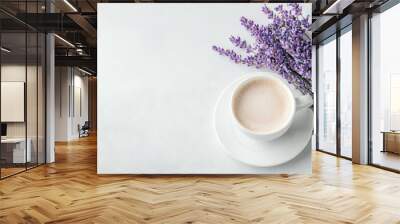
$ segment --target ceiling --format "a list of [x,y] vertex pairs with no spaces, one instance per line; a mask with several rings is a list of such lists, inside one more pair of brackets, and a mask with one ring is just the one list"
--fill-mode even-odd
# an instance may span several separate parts
[[[1,0],[0,5],[0,19],[2,32],[9,33],[3,38],[9,38],[9,41],[14,41],[14,47],[18,49],[18,45],[23,46],[20,32],[29,27],[31,31],[48,32],[54,32],[59,36],[56,38],[56,65],[62,65],[79,66],[96,73],[96,60],[97,52],[96,48],[97,32],[97,3],[107,3],[105,2],[122,3],[177,2],[268,2],[272,3],[281,2],[289,2],[286,0],[271,0],[267,1],[257,0],[216,1],[212,0],[193,1],[177,0],[88,0],[47,0],[47,5],[45,0]],[[305,0],[301,1],[290,1],[293,2],[313,3],[313,23],[312,27],[313,37],[313,42],[316,43],[335,32],[337,21],[348,17],[351,24],[351,17],[383,4],[386,0]],[[347,23],[342,23],[343,27]]]

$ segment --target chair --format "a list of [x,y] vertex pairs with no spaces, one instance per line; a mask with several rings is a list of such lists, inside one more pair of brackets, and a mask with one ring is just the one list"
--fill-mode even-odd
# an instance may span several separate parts
[[79,137],[79,138],[83,137],[87,137],[89,135],[89,131],[90,127],[89,121],[85,121],[85,122],[80,128],[80,125],[78,125]]

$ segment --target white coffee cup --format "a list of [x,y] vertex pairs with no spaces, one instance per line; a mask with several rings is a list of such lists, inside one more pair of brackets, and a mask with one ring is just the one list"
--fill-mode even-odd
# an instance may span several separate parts
[[272,140],[280,137],[291,127],[296,111],[312,106],[313,102],[310,96],[295,97],[288,84],[276,76],[268,73],[255,73],[239,81],[234,88],[231,98],[231,109],[233,120],[237,127],[244,133],[250,137],[259,140]]

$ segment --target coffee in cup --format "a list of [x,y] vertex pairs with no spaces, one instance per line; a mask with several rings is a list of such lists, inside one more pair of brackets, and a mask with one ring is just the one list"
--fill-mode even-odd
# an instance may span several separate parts
[[234,89],[231,102],[231,108],[234,120],[241,131],[255,138],[267,140],[271,140],[279,137],[287,131],[291,124],[296,110],[310,106],[310,102],[306,103],[296,103],[296,99],[287,84],[277,77],[270,74],[265,74],[261,75],[251,76],[240,81]]

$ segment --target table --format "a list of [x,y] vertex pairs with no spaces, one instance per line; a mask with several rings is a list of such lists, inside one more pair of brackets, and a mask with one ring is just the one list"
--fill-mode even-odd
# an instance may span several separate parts
[[383,148],[382,152],[390,152],[398,154],[400,154],[400,132],[398,131],[383,131],[381,132],[383,135]]
[[[6,159],[6,163],[11,163],[18,164],[20,163],[31,162],[31,148],[32,142],[30,138],[24,139],[26,138],[8,138],[4,139],[1,139],[2,149],[2,157]],[[25,139],[28,143],[25,152]]]

